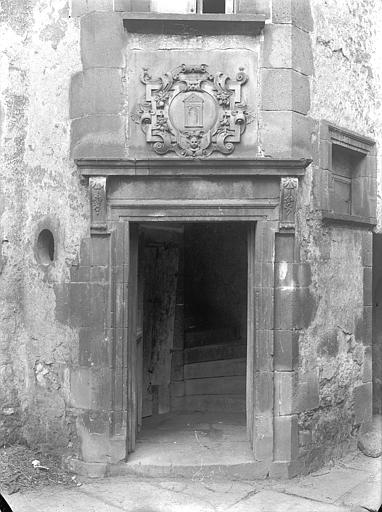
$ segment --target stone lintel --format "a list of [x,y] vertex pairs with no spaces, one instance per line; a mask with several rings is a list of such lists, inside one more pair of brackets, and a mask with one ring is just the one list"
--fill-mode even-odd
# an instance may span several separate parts
[[164,176],[181,178],[219,176],[231,176],[237,178],[251,176],[304,176],[306,168],[312,161],[306,158],[259,158],[247,159],[231,157],[220,159],[216,158],[196,159],[163,158],[159,159],[138,159],[90,157],[76,157],[75,161],[83,177],[97,176]]

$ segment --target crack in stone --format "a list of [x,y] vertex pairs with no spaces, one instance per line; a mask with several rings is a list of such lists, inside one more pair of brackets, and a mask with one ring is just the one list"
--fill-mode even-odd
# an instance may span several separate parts
[[228,507],[228,509],[229,509],[238,504],[244,501],[245,501],[255,495],[261,491],[259,490],[253,490],[251,491],[250,491],[244,496],[238,500]]

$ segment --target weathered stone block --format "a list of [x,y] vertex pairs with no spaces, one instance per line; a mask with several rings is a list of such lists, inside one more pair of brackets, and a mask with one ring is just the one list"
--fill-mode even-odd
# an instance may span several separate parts
[[125,298],[127,295],[127,288],[125,292],[125,283],[114,283],[114,292],[115,296],[114,309],[115,325],[122,327],[127,327],[127,319],[124,313],[125,310],[124,305]]
[[275,287],[281,287],[296,288],[309,286],[311,279],[310,265],[301,263],[291,263],[284,261],[275,263]]
[[90,68],[73,76],[71,83],[70,94],[70,118],[72,119],[92,114],[117,114],[121,111],[123,103],[122,84],[122,73],[120,69],[100,68]]
[[271,371],[272,367],[273,357],[272,359],[273,351],[273,330],[257,330],[256,333],[256,369],[259,371]]
[[91,240],[91,266],[107,266],[109,263],[110,253],[109,255],[110,247],[110,238],[107,236],[93,236]]
[[242,14],[248,13],[253,14],[263,14],[267,17],[271,16],[270,15],[270,4],[271,0],[238,0],[237,8],[236,12]]
[[126,380],[126,372],[120,369],[120,366],[119,369],[114,371],[113,375],[114,389],[119,391],[114,394],[113,409],[115,411],[121,411],[126,408],[125,397],[122,391],[124,388]]
[[256,329],[263,330],[268,330],[273,328],[274,316],[274,288],[257,288],[256,286],[255,290],[256,324]]
[[[91,370],[91,409],[96,410],[109,410],[111,407],[111,397],[112,375],[112,370],[109,368],[97,368],[93,367]],[[99,429],[96,422],[92,422],[92,427],[88,429],[92,432],[99,432],[93,429]],[[104,414],[95,416],[102,419],[103,422]],[[109,419],[107,415],[107,424],[109,424]]]
[[90,281],[93,282],[97,282],[104,283],[108,281],[109,279],[109,267],[107,266],[92,266],[94,267],[90,267]]
[[80,368],[72,369],[70,375],[70,406],[85,409],[89,409],[91,405],[91,380],[90,369],[82,367]]
[[90,303],[90,325],[94,328],[98,327],[101,332],[106,325],[106,316],[108,315],[107,306],[107,286],[97,283],[91,283],[89,286],[89,295],[88,299]]
[[263,67],[268,68],[288,68],[296,70],[305,75],[313,75],[313,60],[310,37],[308,33],[298,28],[291,25],[281,24],[270,24],[265,26],[264,31]]
[[360,176],[364,175],[375,180],[377,179],[377,159],[376,157],[369,154],[364,160],[365,164],[360,172]]
[[313,31],[313,20],[310,7],[310,2],[298,0],[272,0],[272,22],[278,24],[292,24],[304,30],[309,31]]
[[295,261],[295,239],[294,234],[290,234],[276,233],[275,238],[275,261],[278,262],[291,262],[291,263]]
[[296,289],[288,289],[276,288],[274,301],[275,305],[274,312],[274,326],[276,330],[287,330],[292,329],[293,325],[294,314],[296,307]]
[[123,23],[121,16],[117,13],[113,12],[103,13],[105,12],[94,12],[81,18],[81,56],[84,69],[95,67],[112,68],[123,68],[125,64],[124,52],[125,38]]
[[125,156],[125,133],[124,120],[122,116],[114,115],[100,115],[96,116],[90,116],[73,120],[71,124],[71,152],[72,158],[116,158]]
[[274,259],[274,254],[275,232],[272,228],[272,222],[265,221],[263,222],[258,222],[256,225],[255,243],[256,251],[256,264],[262,262],[269,263],[273,263]]
[[79,334],[79,364],[82,366],[110,366],[110,353],[108,339],[105,334],[103,329],[96,329],[92,328],[81,328]]
[[298,423],[296,415],[292,415],[288,416],[279,416],[274,418],[274,459],[278,461],[288,461],[296,459],[298,455]]
[[313,75],[313,54],[312,52],[310,35],[306,32],[296,27],[292,27],[292,68],[301,73],[309,76]]
[[330,170],[332,170],[332,143],[329,141],[325,140],[321,140],[319,144],[320,158],[319,164],[321,169]]
[[105,411],[89,410],[84,412],[81,416],[84,426],[90,433],[99,434],[108,433],[109,429],[109,413]]
[[[84,462],[88,462],[107,463],[111,462],[110,451],[110,443],[109,432],[97,433],[90,433],[85,426],[82,425],[77,427],[80,433],[81,445],[81,456]],[[80,417],[78,423],[82,420]]]
[[114,11],[137,12],[150,12],[150,0],[114,0]]
[[73,265],[70,269],[70,278],[72,283],[77,282],[89,282],[90,276],[90,267],[88,266],[83,266]]
[[328,211],[331,207],[330,203],[329,186],[329,180],[332,175],[330,171],[323,169],[316,168],[313,174],[313,206],[317,209]]
[[70,17],[76,17],[81,16],[86,13],[88,12],[87,7],[87,0],[71,0],[70,3]]
[[274,268],[273,263],[268,263],[270,262],[264,263],[260,262],[257,264],[255,264],[255,283],[260,287],[269,287],[273,286],[274,282]]
[[91,240],[90,238],[86,238],[81,241],[80,252],[80,265],[86,266],[90,265],[90,246]]
[[299,334],[297,331],[289,330],[274,330],[274,366],[276,370],[283,371],[291,371],[295,369],[298,363],[298,344]]
[[295,307],[294,311],[292,327],[297,329],[306,328],[310,325],[313,320],[317,310],[317,303],[315,297],[312,293],[309,287],[297,287],[296,290]]
[[307,114],[310,108],[310,86],[308,77],[291,69],[262,69],[262,110],[282,111],[291,110],[303,114]]
[[89,289],[89,285],[85,283],[71,283],[69,289],[69,295],[70,317],[71,322],[73,326],[85,327],[89,326],[90,312]]
[[102,478],[106,476],[108,472],[108,464],[106,463],[89,462],[85,462],[79,459],[71,458],[68,463],[68,469],[72,472],[76,474],[90,478]]
[[93,11],[113,11],[113,0],[71,0],[71,4],[70,17],[78,17]]
[[273,422],[272,415],[271,413],[267,415],[256,415],[254,419],[255,425],[256,425],[255,438],[253,441],[253,445],[255,456],[256,461],[272,460],[273,456]]
[[286,286],[283,286],[275,288],[274,301],[275,305],[274,320],[275,329],[288,330],[294,328],[301,328],[308,327],[316,311],[316,303],[310,292],[309,288],[305,287]]
[[320,140],[324,140],[332,142],[331,141],[331,134],[329,129],[329,125],[328,121],[324,120],[321,120],[319,124],[319,136]]
[[291,33],[292,27],[288,25],[273,25],[265,25],[264,30],[263,67],[268,68],[292,68],[292,47],[291,43],[292,39]]
[[294,395],[295,383],[296,376],[295,372],[283,372],[275,371],[274,374],[275,398],[275,414],[278,416],[291,415],[297,412]]
[[260,120],[261,140],[261,145],[265,155],[270,157],[281,158],[286,158],[290,157],[297,158],[310,158],[313,151],[312,138],[316,136],[316,126],[311,118],[295,112],[285,111],[262,111]]
[[356,387],[353,392],[354,404],[355,423],[358,425],[363,424],[370,424],[372,419],[372,383],[368,382]]
[[273,405],[273,377],[271,372],[256,372],[255,377],[255,394],[256,410],[262,413],[271,410]]

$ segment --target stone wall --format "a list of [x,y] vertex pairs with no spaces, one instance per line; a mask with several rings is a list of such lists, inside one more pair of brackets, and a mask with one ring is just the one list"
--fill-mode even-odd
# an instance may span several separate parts
[[[304,181],[299,215],[301,259],[310,263],[312,274],[311,290],[315,303],[315,314],[308,328],[301,331],[299,340],[300,358],[299,379],[306,382],[306,393],[297,409],[299,420],[299,456],[308,468],[316,467],[329,458],[339,456],[355,439],[359,429],[367,426],[371,413],[372,377],[371,373],[372,237],[371,227],[352,224],[322,223],[319,211],[320,196],[323,192],[322,181],[322,160],[328,152],[322,137],[317,142],[317,154]],[[379,148],[382,141],[381,123],[377,114],[380,110],[380,66],[377,66],[376,29],[380,14],[375,2],[321,2],[311,1],[313,21],[312,42],[314,73],[311,83],[311,108],[309,114],[318,121],[322,119],[376,140]]]
[[[88,229],[87,194],[79,180],[75,165],[70,158],[69,90],[71,75],[80,69],[79,39],[80,35],[78,20],[69,18],[69,6],[65,0],[50,2],[42,0],[20,2],[11,0],[2,3],[0,10],[1,39],[0,44],[0,222],[1,243],[0,290],[0,444],[24,439],[31,443],[45,443],[61,452],[76,444],[75,411],[68,407],[68,366],[77,356],[78,334],[72,327],[62,324],[57,316],[55,288],[60,287],[69,277],[69,265],[76,257],[80,241]],[[38,264],[36,243],[39,231],[49,228],[55,237],[54,260],[50,265]]]
[[[105,309],[110,260],[107,243],[101,237],[89,241],[88,186],[80,181],[73,157],[118,158],[130,156],[126,67],[130,47],[141,51],[170,50],[220,52],[227,47],[227,35],[141,34],[124,32],[120,13],[138,8],[148,11],[149,1],[125,0],[56,0],[31,0],[22,2],[7,0],[0,8],[0,236],[0,439],[9,442],[21,440],[77,451],[77,432],[91,431],[95,436],[108,429],[108,418],[90,411],[109,405],[95,403],[110,383],[98,368],[108,364],[104,319],[96,315]],[[247,48],[258,61],[256,84],[262,86],[262,94],[255,94],[258,136],[252,155],[276,158],[311,157],[313,161],[301,183],[294,255],[289,261],[280,251],[276,304],[280,311],[292,304],[305,310],[304,318],[288,326],[291,362],[277,368],[279,380],[288,379],[290,395],[282,397],[289,406],[279,409],[278,425],[288,423],[294,427],[278,433],[289,432],[288,454],[307,471],[341,452],[370,417],[371,373],[371,228],[365,225],[322,223],[323,176],[328,167],[322,163],[327,140],[320,125],[321,119],[375,139],[379,149],[382,141],[381,106],[381,59],[376,53],[376,31],[381,14],[376,0],[311,1],[311,11],[308,2],[288,0],[240,0],[240,13],[264,12],[268,21],[261,35],[229,34],[229,48]],[[47,265],[39,259],[38,234],[46,228],[55,236],[54,261]],[[301,289],[282,303],[283,279],[290,279],[289,268],[297,272],[290,283]],[[381,178],[379,182],[378,231],[382,231]],[[97,328],[90,329],[93,316],[98,318]]]

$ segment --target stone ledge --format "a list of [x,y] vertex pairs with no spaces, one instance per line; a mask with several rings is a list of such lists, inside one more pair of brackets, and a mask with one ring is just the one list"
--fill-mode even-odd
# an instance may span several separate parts
[[365,217],[353,215],[341,214],[329,211],[323,210],[322,213],[322,219],[325,224],[335,223],[352,225],[356,226],[367,227],[374,227],[377,223],[376,218],[372,217]]
[[85,158],[77,157],[75,162],[80,170],[82,176],[158,176],[162,176],[182,178],[214,176],[233,176],[233,177],[262,175],[267,176],[303,176],[307,166],[311,163],[311,159],[301,158],[288,158],[282,159],[274,158],[259,158],[247,159],[231,157],[227,158],[185,159],[174,158],[148,159],[100,158]]
[[211,34],[246,34],[259,35],[265,24],[265,15],[257,14],[179,14],[165,13],[143,12],[124,12],[122,16],[124,27],[128,32],[149,33],[179,33],[179,29],[183,33],[189,29],[194,33],[196,31],[202,34],[206,33]]
[[108,476],[109,470],[109,464],[107,463],[85,462],[79,459],[72,458],[67,461],[67,466],[69,470],[79,475],[84,476],[91,478],[102,478]]

